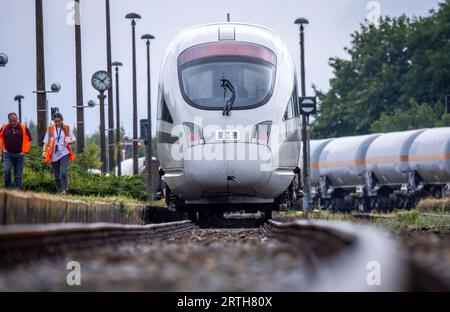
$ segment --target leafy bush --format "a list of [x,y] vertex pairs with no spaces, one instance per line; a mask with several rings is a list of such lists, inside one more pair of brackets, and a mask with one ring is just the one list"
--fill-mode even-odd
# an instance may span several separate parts
[[89,143],[85,148],[82,153],[78,155],[75,160],[75,164],[85,171],[89,169],[100,169],[102,165],[102,163],[98,158],[98,154],[100,153],[100,149],[99,146],[93,143]]
[[[146,190],[145,184],[140,176],[125,177],[109,176],[88,173],[86,168],[90,165],[100,163],[96,159],[96,155],[93,151],[98,150],[93,147],[89,146],[85,149],[87,153],[76,158],[81,159],[70,164],[69,171],[69,193],[74,195],[89,196],[123,196],[142,201],[147,200],[149,196]],[[32,146],[29,154],[26,155],[23,183],[24,190],[30,191],[55,193],[56,189],[54,179],[51,169],[51,165],[44,163],[42,159],[42,153],[39,147]],[[1,180],[0,185],[4,186],[3,171],[3,163],[0,163],[0,174]]]

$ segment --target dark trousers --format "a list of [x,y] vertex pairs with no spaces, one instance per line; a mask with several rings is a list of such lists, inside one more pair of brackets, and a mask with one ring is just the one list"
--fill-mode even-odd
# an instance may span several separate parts
[[69,159],[69,155],[66,155],[59,160],[55,162],[52,162],[52,166],[55,179],[56,186],[58,193],[67,192],[68,190],[68,175]]
[[19,153],[12,153],[6,152],[3,154],[4,172],[5,184],[5,188],[10,189],[12,188],[12,176],[11,178],[12,169],[14,168],[15,179],[14,180],[14,187],[18,190],[22,190],[22,179],[24,167],[24,156]]

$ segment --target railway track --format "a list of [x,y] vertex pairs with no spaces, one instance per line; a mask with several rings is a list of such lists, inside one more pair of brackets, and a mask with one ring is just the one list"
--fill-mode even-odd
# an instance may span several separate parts
[[[262,231],[268,236],[281,240],[288,241],[298,248],[302,248],[314,268],[314,277],[308,290],[315,291],[404,291],[409,289],[409,265],[399,246],[385,233],[370,227],[342,222],[315,222],[301,221],[282,223],[271,220],[262,227]],[[376,276],[379,272],[380,279],[377,283]]]
[[46,257],[61,255],[69,251],[73,251],[99,247],[107,245],[115,245],[128,242],[143,241],[151,239],[162,239],[192,230],[195,226],[189,221],[182,221],[180,222],[174,222],[141,226],[137,225],[126,225],[103,223],[80,224],[74,223],[47,225],[28,225],[6,226],[1,228],[0,233],[0,270],[26,262]]
[[[249,287],[248,291],[390,291],[429,290],[446,290],[450,288],[426,270],[413,264],[397,243],[385,232],[366,225],[341,222],[302,221],[278,222],[269,220],[257,229],[259,222],[255,223],[256,229],[200,229],[189,221],[140,226],[105,224],[69,224],[37,226],[11,226],[0,228],[0,286],[3,273],[31,261],[80,252],[87,258],[83,263],[89,263],[90,259],[102,258],[104,251],[100,248],[94,253],[84,251],[100,247],[128,246],[139,244],[152,251],[147,255],[129,253],[120,257],[128,259],[128,267],[122,277],[124,285],[149,285],[141,281],[135,282],[126,273],[133,267],[142,267],[142,263],[146,263],[153,275],[152,280],[161,279],[163,289],[155,288],[150,290],[179,291],[208,291],[208,283],[192,285],[192,280],[199,281],[213,279],[216,290],[241,291],[233,287]],[[241,279],[242,269],[253,265],[257,268],[266,268],[262,272],[257,270],[248,276],[267,275],[266,282],[258,284],[259,280],[248,284],[229,279],[237,269],[236,279]],[[170,272],[169,282],[177,281],[171,289],[162,272],[166,270]],[[112,255],[107,255],[103,267],[108,268],[117,264],[108,262]],[[209,267],[213,263],[222,263],[230,254],[234,256],[225,264]],[[297,275],[295,282],[282,281]],[[202,269],[192,267],[197,262]],[[224,266],[231,271],[222,272]],[[120,267],[113,271],[121,272]],[[180,279],[175,278],[179,271]],[[280,254],[285,255],[277,260]],[[200,265],[205,260],[205,266]],[[94,288],[90,290],[104,290]]]

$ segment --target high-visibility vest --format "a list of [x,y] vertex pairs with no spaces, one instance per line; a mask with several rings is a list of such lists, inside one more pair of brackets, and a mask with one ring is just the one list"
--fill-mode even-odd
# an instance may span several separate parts
[[[54,125],[48,128],[49,140],[47,148],[45,152],[45,157],[44,162],[47,163],[51,163],[52,159],[53,149],[54,151],[55,139],[55,129],[56,127]],[[76,158],[70,146],[68,145],[65,147],[68,149],[69,153],[69,160],[72,161]],[[70,127],[66,125],[63,125],[64,139],[68,136],[69,136],[70,131]]]
[[[30,151],[31,143],[27,134],[26,129],[26,125],[24,124],[20,124],[22,131],[23,135],[22,144],[22,153],[27,153]],[[8,124],[4,124],[0,132],[0,139],[2,147],[2,150],[6,150],[5,146],[4,137],[4,133],[5,129],[10,125]]]

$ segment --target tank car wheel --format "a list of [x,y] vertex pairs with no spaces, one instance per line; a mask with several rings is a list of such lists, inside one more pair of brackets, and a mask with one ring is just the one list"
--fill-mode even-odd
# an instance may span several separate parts
[[379,197],[377,197],[374,202],[374,207],[377,213],[380,213],[382,210],[382,205],[381,201]]
[[298,199],[294,202],[293,209],[294,210],[300,211],[303,210],[303,202],[302,198],[296,198]]
[[271,205],[267,205],[261,212],[262,216],[262,219],[266,221],[267,220],[272,219],[272,213],[273,209]]
[[188,212],[188,219],[194,223],[197,223],[198,221],[198,216],[196,211],[192,211]]
[[174,194],[173,194],[169,187],[166,184],[164,192],[166,204],[169,210],[174,211],[178,210],[177,209],[177,207],[178,197]]
[[405,197],[402,202],[402,208],[405,209],[410,209],[411,205],[411,198],[409,197]]

